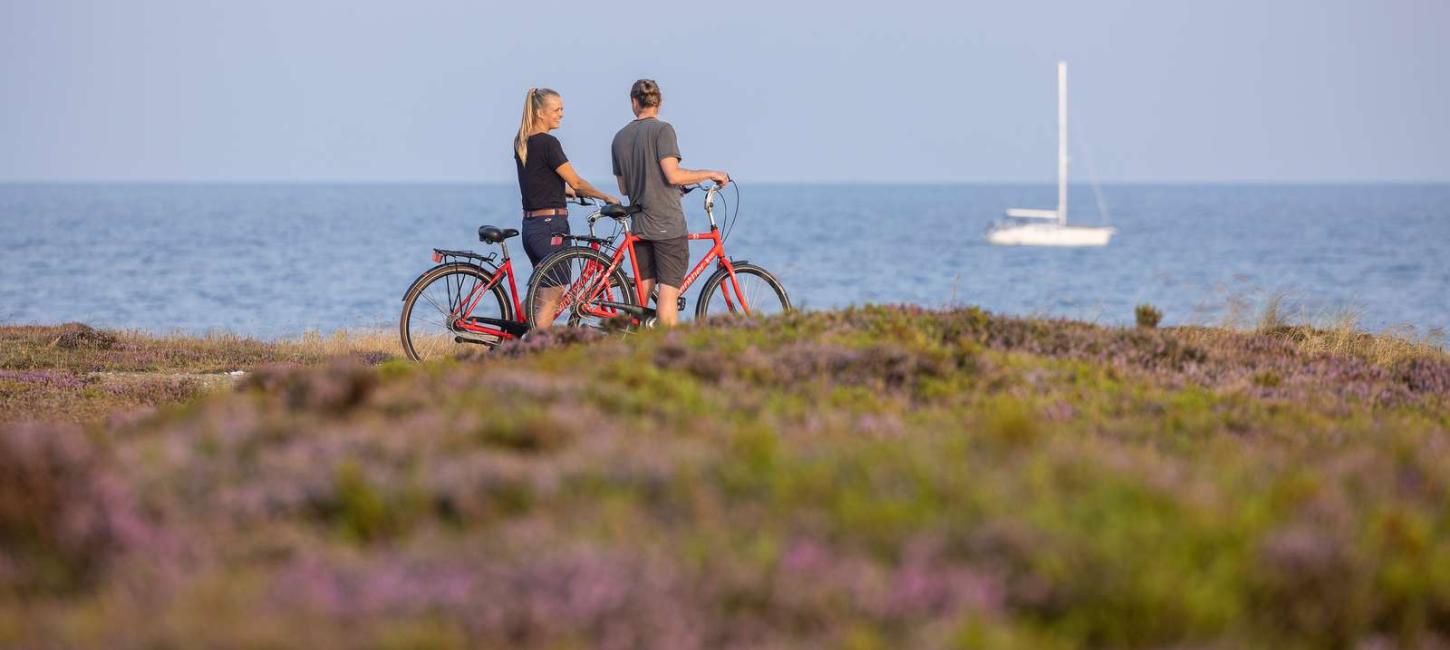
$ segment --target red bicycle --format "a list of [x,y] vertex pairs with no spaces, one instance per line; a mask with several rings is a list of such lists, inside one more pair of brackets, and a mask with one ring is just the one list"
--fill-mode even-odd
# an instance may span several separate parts
[[[527,311],[530,325],[565,319],[565,324],[606,323],[625,315],[631,325],[654,326],[655,314],[641,283],[634,248],[640,239],[625,226],[626,220],[639,209],[635,206],[608,205],[589,218],[590,236],[572,238],[585,241],[588,245],[566,247],[552,254],[538,265],[529,283],[527,304],[535,307]],[[716,270],[704,281],[696,306],[695,318],[701,321],[713,315],[756,317],[786,312],[792,308],[787,292],[779,280],[767,270],[748,261],[731,259],[725,254],[724,243],[734,222],[732,217],[723,235],[713,213],[720,187],[706,188],[704,206],[710,225],[709,232],[688,234],[688,239],[710,241],[712,247],[685,277],[680,288],[679,308],[683,313],[685,306],[684,292],[713,264]],[[610,240],[593,236],[595,222],[602,218],[616,219],[625,234],[618,246],[608,247]],[[565,287],[552,297],[553,309],[542,309],[541,291],[550,286]],[[624,273],[626,256],[629,273]]]
[[[469,346],[495,347],[503,341],[521,338],[529,329],[529,322],[519,299],[516,278],[506,240],[520,234],[517,230],[485,225],[477,230],[480,241],[501,246],[501,260],[496,253],[482,254],[470,251],[434,249],[432,256],[435,266],[418,277],[405,293],[399,327],[403,350],[410,360],[424,360],[455,356]],[[589,241],[597,249],[606,240],[580,236],[573,239]],[[588,206],[596,204],[586,199],[578,199],[570,202]],[[597,210],[590,218],[591,225],[599,214]],[[576,320],[572,325],[587,324]]]

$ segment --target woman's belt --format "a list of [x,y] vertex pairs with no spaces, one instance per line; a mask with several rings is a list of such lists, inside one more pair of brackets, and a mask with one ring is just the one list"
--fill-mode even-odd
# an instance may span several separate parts
[[566,208],[550,208],[552,209],[528,210],[524,211],[524,218],[559,216],[568,216],[569,212]]

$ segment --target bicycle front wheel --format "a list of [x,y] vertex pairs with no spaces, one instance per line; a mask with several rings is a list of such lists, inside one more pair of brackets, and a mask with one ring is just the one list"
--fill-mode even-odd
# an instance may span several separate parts
[[534,270],[529,283],[525,307],[532,328],[558,326],[605,328],[608,322],[618,316],[630,317],[636,302],[632,285],[620,267],[606,274],[612,259],[589,247],[568,247],[555,252],[544,259]]
[[483,268],[468,264],[446,264],[430,270],[416,281],[405,297],[400,322],[400,332],[403,349],[409,360],[422,361],[453,357],[481,345],[491,348],[500,341],[499,337],[468,330],[462,326],[462,321],[483,318],[510,321],[515,317],[502,287],[497,284],[484,290],[491,277]]
[[729,274],[722,268],[716,271],[703,286],[697,303],[695,317],[698,322],[712,316],[765,317],[790,311],[792,307],[787,292],[779,280],[767,270],[753,264],[742,263],[734,265],[734,283]]

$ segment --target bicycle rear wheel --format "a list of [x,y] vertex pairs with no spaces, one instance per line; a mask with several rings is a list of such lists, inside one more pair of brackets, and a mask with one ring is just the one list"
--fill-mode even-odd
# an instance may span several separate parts
[[510,321],[515,317],[502,287],[497,284],[485,291],[490,275],[484,268],[468,264],[446,264],[430,270],[416,281],[405,297],[400,322],[400,333],[403,349],[409,360],[422,361],[453,357],[482,345],[490,348],[500,342],[499,337],[469,331],[459,326],[459,320],[465,318],[486,318]]
[[[736,282],[732,283],[729,275],[723,268],[715,272],[704,284],[697,302],[695,315],[696,321],[702,321],[711,316],[766,317],[790,311],[792,307],[786,290],[775,276],[761,267],[746,263],[733,264]],[[734,289],[738,283],[739,293]]]
[[[525,309],[531,327],[550,326],[590,327],[603,329],[611,319],[620,315],[629,316],[636,302],[632,285],[620,267],[605,276],[612,259],[589,247],[570,247],[559,250],[545,258],[534,270],[528,286]],[[545,309],[553,313],[544,316]]]

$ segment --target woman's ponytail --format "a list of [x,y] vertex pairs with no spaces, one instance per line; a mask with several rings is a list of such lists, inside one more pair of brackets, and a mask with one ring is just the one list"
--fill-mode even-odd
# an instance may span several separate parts
[[515,152],[522,164],[526,164],[528,152],[528,140],[535,130],[535,122],[538,111],[543,108],[545,98],[559,95],[555,91],[545,88],[530,88],[526,95],[520,127],[514,143]]

